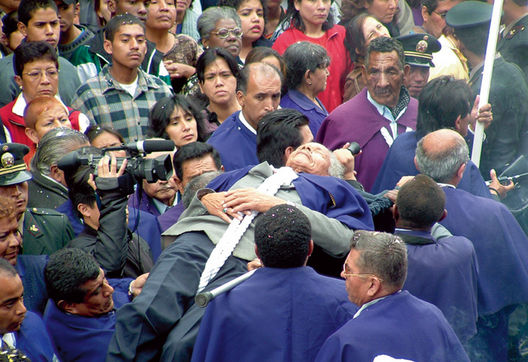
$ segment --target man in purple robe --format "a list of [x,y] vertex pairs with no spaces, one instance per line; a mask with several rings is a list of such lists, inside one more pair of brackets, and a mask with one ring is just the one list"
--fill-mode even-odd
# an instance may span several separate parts
[[264,267],[257,270],[253,276],[230,291],[215,298],[209,305],[202,321],[193,354],[193,361],[313,361],[322,344],[328,336],[352,318],[357,308],[348,302],[345,287],[342,280],[322,276],[306,265],[313,248],[310,223],[307,217],[297,208],[287,205],[280,205],[272,208],[257,219],[255,229],[256,252]]
[[430,177],[423,175],[418,175],[400,187],[393,211],[396,226],[395,235],[399,236],[406,244],[408,259],[408,273],[404,288],[417,297],[433,304],[441,310],[462,343],[467,341],[476,334],[477,312],[477,283],[478,267],[476,254],[472,242],[465,237],[455,236],[447,236],[436,238],[431,235],[431,229],[434,224],[444,219],[446,215],[445,207],[445,195],[443,191]]
[[359,94],[334,110],[323,122],[316,136],[316,141],[321,143],[333,150],[341,147],[347,142],[358,142],[362,150],[361,154],[356,157],[355,163],[358,179],[368,192],[370,191],[389,148],[397,137],[403,133],[415,129],[418,103],[415,99],[410,97],[409,93],[403,85],[404,69],[409,66],[404,64],[404,54],[402,46],[397,40],[385,36],[372,41],[368,47],[364,75],[367,86]]
[[237,98],[242,110],[234,113],[223,122],[214,132],[207,142],[215,148],[220,154],[223,166],[227,172],[251,165],[255,165],[259,163],[256,153],[256,132],[259,121],[265,114],[277,109],[279,105],[282,83],[282,78],[277,69],[264,63],[254,63],[246,66],[240,72],[237,88]]
[[405,243],[398,237],[387,233],[358,231],[352,237],[351,248],[341,274],[345,281],[346,288],[350,301],[360,307],[354,317],[327,339],[317,356],[316,361],[373,361],[377,356],[386,355],[396,358],[417,361],[469,361],[467,356],[459,340],[440,310],[433,305],[415,297],[407,291],[402,290],[407,274],[407,255]]
[[478,307],[479,319],[477,325],[477,334],[471,342],[474,350],[467,350],[472,359],[503,360],[508,359],[508,341],[514,349],[512,353],[519,353],[517,340],[508,340],[508,320],[512,311],[517,305],[528,302],[528,269],[525,264],[528,259],[528,238],[506,206],[494,200],[476,196],[457,188],[469,158],[468,146],[461,135],[454,131],[443,129],[428,134],[418,142],[416,153],[416,162],[419,170],[432,178],[441,185],[445,192],[447,216],[441,223],[454,235],[464,236],[472,241],[476,252],[479,265],[478,284]]

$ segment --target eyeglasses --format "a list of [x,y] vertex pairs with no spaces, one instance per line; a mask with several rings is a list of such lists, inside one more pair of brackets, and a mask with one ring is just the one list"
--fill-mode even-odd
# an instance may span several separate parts
[[380,278],[374,274],[370,273],[352,273],[347,271],[346,263],[344,263],[343,266],[342,274],[346,277],[354,277],[365,278],[372,277],[379,280],[381,282],[384,280]]
[[41,70],[35,70],[30,72],[24,73],[22,73],[26,75],[33,81],[39,81],[42,79],[42,75],[44,74],[48,77],[46,78],[50,78],[54,79],[58,77],[58,70],[49,68],[51,69]]
[[239,39],[242,35],[242,29],[240,28],[228,29],[222,28],[212,33],[214,34],[221,39],[223,39],[227,38],[230,34],[235,37]]

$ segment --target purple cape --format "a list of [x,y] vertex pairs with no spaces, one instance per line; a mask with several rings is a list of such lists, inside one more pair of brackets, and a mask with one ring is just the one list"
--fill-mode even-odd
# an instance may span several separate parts
[[348,299],[344,281],[319,275],[308,267],[286,269],[270,268],[265,267],[256,271],[252,277],[228,292],[218,296],[209,304],[201,323],[199,332],[193,352],[193,361],[312,361],[327,337],[352,318],[357,309]]
[[[414,160],[416,148],[418,141],[416,131],[411,131],[398,136],[389,150],[372,188],[371,192],[375,194],[379,193],[385,190],[390,190],[394,188],[399,180],[404,176],[413,176],[419,173],[414,164]],[[477,196],[492,198],[490,193],[478,168],[472,161],[469,161],[464,172],[462,179],[457,186],[457,188],[467,191]]]
[[452,329],[438,308],[413,296],[408,291],[402,291],[391,295],[364,309],[359,316],[351,320],[327,339],[317,356],[316,361],[322,362],[331,361],[372,361],[377,355],[388,355],[394,358],[400,358],[415,361],[470,361]]
[[[375,107],[367,100],[367,91],[365,87],[359,94],[334,110],[323,122],[316,136],[315,140],[332,150],[341,147],[347,142],[358,142],[363,152],[355,158],[355,168],[358,174],[358,179],[368,192],[372,186],[389,148],[380,131],[384,127],[390,128],[390,121],[381,116]],[[417,99],[411,98],[405,113],[398,119],[398,134],[404,133],[407,127],[415,129],[418,104]]]
[[259,163],[256,153],[256,134],[252,133],[247,127],[243,125],[238,116],[241,111],[237,111],[230,116],[218,127],[206,142],[211,145],[219,152],[225,171],[235,170],[250,165],[255,165]]
[[475,196],[465,191],[448,187],[443,187],[446,197],[446,204],[447,216],[441,223],[453,234],[463,236],[472,241],[478,258],[479,270],[478,280],[479,284],[478,303],[479,315],[492,314],[509,305],[528,302],[528,266],[526,262],[528,258],[528,238],[519,225],[509,210],[502,204],[493,200]]
[[457,236],[445,237],[435,241],[429,232],[397,229],[395,234],[401,237],[406,243],[408,254],[408,272],[404,288],[417,297],[435,305],[441,310],[460,340],[464,343],[477,332],[476,325],[478,313],[477,308],[477,283],[478,265],[474,248],[470,240]]

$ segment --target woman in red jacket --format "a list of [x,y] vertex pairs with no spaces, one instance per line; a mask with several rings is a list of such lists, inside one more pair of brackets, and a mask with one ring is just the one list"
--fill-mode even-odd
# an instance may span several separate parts
[[325,91],[321,92],[318,97],[324,105],[326,109],[330,112],[342,103],[344,81],[350,67],[350,63],[348,53],[344,45],[345,35],[346,32],[344,27],[339,25],[334,25],[333,14],[330,14],[331,0],[289,0],[288,13],[285,21],[290,25],[275,41],[273,48],[281,54],[292,44],[299,41],[308,41],[323,46],[326,50],[331,59],[330,65],[328,69],[330,73]]

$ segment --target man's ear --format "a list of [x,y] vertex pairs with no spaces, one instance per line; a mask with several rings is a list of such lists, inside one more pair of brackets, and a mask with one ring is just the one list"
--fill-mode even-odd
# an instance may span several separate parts
[[112,54],[112,50],[113,50],[112,46],[112,42],[109,40],[105,39],[104,42],[103,47],[106,52],[110,55]]
[[309,245],[308,255],[307,255],[308,257],[312,255],[314,248],[314,244],[313,240],[310,240]]
[[17,24],[17,27],[21,34],[25,37],[27,36],[27,28],[25,24],[19,21]]
[[73,303],[67,302],[63,300],[59,300],[57,304],[57,305],[59,309],[64,311],[64,312],[72,314],[76,314],[77,312],[77,308],[75,303]]
[[77,206],[77,209],[82,216],[83,214],[83,217],[89,217],[91,214],[91,210],[87,205],[83,203],[79,203]]
[[430,15],[426,6],[422,6],[421,8],[421,12],[422,16],[424,22],[427,22],[430,16]]
[[367,291],[367,295],[371,297],[373,297],[377,295],[377,294],[382,288],[381,282],[379,278],[375,277],[371,277],[370,279],[370,283],[371,283]]
[[455,121],[455,127],[456,131],[460,133],[461,129],[461,124],[462,118],[460,114]]
[[245,101],[245,95],[242,91],[238,90],[236,93],[236,95],[238,102],[241,107],[244,107]]
[[440,222],[446,218],[448,213],[446,209],[444,209],[442,214],[438,221],[436,222]]
[[465,171],[466,165],[466,163],[462,164],[459,168],[457,172],[457,178],[458,176],[459,180],[461,180]]
[[177,189],[180,193],[182,196],[184,192],[184,189],[182,181],[175,175],[174,174],[173,180],[175,184]]
[[30,138],[30,140],[36,144],[38,144],[39,140],[38,135],[36,131],[36,130],[26,127],[25,129],[25,133],[28,138]]
[[63,171],[56,165],[52,165],[50,168],[50,174],[49,176],[56,181],[67,187],[64,175],[64,171]]
[[78,1],[77,4],[74,5],[74,17],[78,17],[80,13],[80,4]]
[[408,64],[405,64],[403,70],[404,78],[408,77],[410,73],[411,68],[410,67]]
[[394,223],[397,223],[399,219],[399,212],[398,208],[396,204],[394,204],[392,212],[394,221],[396,222]]
[[296,149],[292,147],[294,146],[289,146],[285,149],[283,157],[284,164],[286,164],[286,163],[290,156],[295,150]]
[[420,173],[422,171],[419,169],[416,157],[416,155],[413,159],[414,164],[416,168]]

